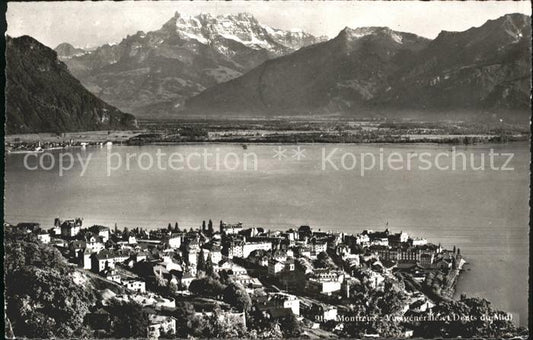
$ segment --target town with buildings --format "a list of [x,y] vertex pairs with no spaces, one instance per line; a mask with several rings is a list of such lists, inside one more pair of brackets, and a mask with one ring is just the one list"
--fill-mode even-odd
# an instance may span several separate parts
[[[6,225],[6,230],[12,229],[35,235],[39,242],[55,247],[81,275],[74,278],[82,285],[86,276],[98,277],[109,286],[120,289],[105,289],[98,304],[85,315],[85,321],[97,334],[105,334],[108,324],[106,306],[110,300],[136,302],[149,312],[149,321],[145,336],[152,338],[175,335],[180,321],[172,314],[181,300],[191,302],[196,316],[211,316],[215,307],[218,314],[257,332],[262,319],[281,324],[288,319],[302,327],[301,334],[321,336],[347,335],[343,331],[360,323],[368,326],[361,329],[359,335],[370,337],[382,336],[378,328],[367,321],[377,317],[411,318],[424,315],[440,301],[452,299],[455,284],[464,262],[459,249],[448,250],[422,239],[400,232],[366,230],[356,235],[318,230],[306,225],[284,231],[274,231],[256,227],[245,227],[242,223],[230,224],[221,221],[215,225],[210,219],[197,228],[181,229],[177,222],[161,229],[123,228],[94,225],[87,228],[81,218],[63,220],[56,218],[52,228],[47,228],[35,223],[20,223],[16,225]],[[372,314],[369,308],[361,308],[361,303],[374,297],[386,297],[395,301],[382,301],[392,306],[382,306],[378,314]],[[401,337],[413,337],[413,330],[402,323]]]

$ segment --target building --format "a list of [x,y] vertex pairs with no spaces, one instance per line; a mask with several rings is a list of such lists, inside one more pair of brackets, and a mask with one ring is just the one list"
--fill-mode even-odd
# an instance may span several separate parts
[[350,248],[345,244],[340,244],[336,246],[335,250],[337,255],[344,257],[345,255],[349,255],[351,252]]
[[423,246],[428,244],[427,240],[422,238],[413,238],[415,239],[410,239],[409,241],[411,245],[416,247],[417,246]]
[[283,271],[285,267],[284,263],[274,259],[271,259],[268,264],[268,274],[271,275],[275,275]]
[[415,263],[420,260],[420,252],[418,249],[410,247],[406,249],[402,249],[398,251],[398,261],[402,262]]
[[326,306],[322,306],[323,318],[325,320],[336,320],[338,312],[337,308],[334,306],[328,305]]
[[297,240],[299,239],[299,235],[298,232],[292,229],[291,229],[284,233],[284,237],[291,242],[289,243],[292,244]]
[[243,256],[243,248],[244,242],[242,241],[233,241],[228,244],[227,249],[227,257],[230,259],[234,258],[232,257],[237,257],[242,258]]
[[184,273],[183,274],[180,281],[181,285],[187,290],[193,280],[195,280],[195,276],[188,272]]
[[283,250],[275,250],[272,255],[272,259],[282,262],[285,262],[287,258],[287,252]]
[[256,250],[261,250],[268,251],[272,249],[272,243],[270,242],[246,242],[242,244],[242,249],[241,256],[239,257],[247,258],[250,254],[251,253]]
[[186,256],[187,262],[188,264],[193,267],[196,267],[198,262],[198,252],[197,252],[194,250],[188,250],[187,253],[187,258]]
[[284,270],[287,271],[294,271],[295,269],[295,261],[293,257],[288,257],[286,261],[285,260],[285,265]]
[[108,239],[109,241],[110,235],[110,228],[108,227],[103,226],[99,225],[94,225],[88,229],[90,231],[96,235],[101,237],[103,241],[103,243],[107,242]]
[[313,277],[321,281],[337,281],[342,282],[344,279],[344,273],[341,271],[332,270],[328,269],[315,269]]
[[36,234],[38,240],[42,243],[46,244],[50,243],[51,239],[50,234],[47,232],[43,230],[39,232],[38,231],[37,236]]
[[449,269],[453,268],[453,266],[454,260],[448,259],[440,259],[432,263],[434,267],[442,270],[443,269]]
[[422,254],[421,249],[417,248],[418,247],[404,246],[391,248],[386,246],[378,245],[374,245],[370,247],[370,250],[378,254],[379,259],[382,260],[396,261],[400,263],[409,263],[413,264],[419,262]]
[[327,243],[318,241],[314,242],[312,242],[310,246],[311,246],[311,252],[313,252],[318,255],[319,254],[322,252],[326,252],[327,250]]
[[344,279],[344,273],[340,271],[336,271],[327,269],[316,269],[313,273],[309,279],[307,284],[310,289],[318,292],[322,294],[330,294],[337,291],[341,290],[341,286]]
[[233,275],[246,275],[248,274],[247,270],[243,267],[234,263],[231,261],[223,261],[218,268],[219,273],[220,272],[225,271]]
[[50,233],[55,236],[60,236],[61,234],[61,228],[58,226],[54,226],[53,228],[49,229]]
[[140,293],[145,293],[146,291],[146,286],[144,281],[136,280],[130,279],[132,280],[126,280],[122,282],[123,284],[128,290]]
[[388,246],[389,246],[389,233],[388,229],[384,232],[376,232],[369,234],[370,242],[371,245]]
[[172,262],[172,258],[173,258],[174,254],[173,252],[163,251],[161,254],[161,251],[158,255],[159,259],[163,261],[164,263],[168,263]]
[[90,250],[92,252],[99,252],[104,249],[105,249],[104,241],[104,237],[98,235],[92,232],[84,232],[82,238],[85,243],[86,247],[86,248]]
[[160,336],[164,334],[171,335],[176,334],[176,319],[173,317],[154,314],[150,314],[148,318],[149,320],[149,325],[147,331],[147,337],[152,339],[156,339],[160,337]]
[[300,316],[300,301],[298,297],[294,295],[283,293],[277,293],[272,296],[271,300],[270,300],[275,307],[280,308],[287,308],[292,310],[293,314],[297,315],[295,316]]
[[135,253],[132,257],[132,259],[136,262],[146,261],[148,253],[144,251],[142,251]]
[[168,238],[166,241],[166,243],[169,247],[173,249],[177,249],[181,247],[182,241],[182,234],[178,233],[172,233]]
[[84,269],[89,270],[92,268],[92,258],[91,260],[92,253],[90,250],[86,249],[81,253],[79,255],[80,259],[79,264],[80,267]]
[[61,229],[61,236],[67,238],[72,238],[76,236],[80,232],[82,225],[82,220],[81,218],[77,218],[75,219],[67,220],[62,223],[60,227]]
[[78,257],[81,254],[79,253],[83,253],[86,248],[86,245],[85,241],[81,240],[75,240],[68,243],[68,247],[70,252],[70,256],[74,258]]
[[433,264],[434,260],[434,254],[432,253],[422,253],[420,256],[420,265],[423,267],[429,267]]
[[367,246],[370,242],[370,238],[367,231],[364,231],[363,233],[356,235],[356,239],[355,241],[357,245]]
[[108,280],[113,281],[118,283],[122,283],[122,277],[118,274],[116,270],[112,269],[105,269],[105,270],[101,272],[101,275],[105,277]]
[[400,246],[401,244],[406,243],[408,242],[409,238],[408,234],[402,231],[399,233],[389,235],[389,244],[394,247],[396,246]]
[[381,289],[383,289],[384,285],[384,281],[385,281],[384,277],[380,274],[374,271],[369,271],[370,276],[369,279],[369,283],[372,289],[376,290]]
[[307,282],[307,285],[309,289],[319,293],[324,294],[330,295],[331,293],[336,292],[341,290],[341,285],[342,283],[338,281],[323,281],[313,278],[309,278]]
[[230,235],[239,234],[242,230],[243,232],[243,227],[242,223],[232,224],[228,224],[221,222],[220,227],[220,233],[226,235]]
[[107,268],[115,268],[116,263],[120,263],[126,261],[130,256],[130,254],[125,252],[120,251],[114,252],[110,250],[103,250],[98,253],[92,254],[92,262],[91,267],[92,271],[99,273],[100,272]]
[[218,264],[222,259],[222,255],[220,246],[216,245],[212,246],[209,253],[209,257],[212,264]]
[[297,252],[300,256],[301,257],[305,257],[310,258],[311,256],[311,251],[310,247],[306,246],[301,246],[297,248]]

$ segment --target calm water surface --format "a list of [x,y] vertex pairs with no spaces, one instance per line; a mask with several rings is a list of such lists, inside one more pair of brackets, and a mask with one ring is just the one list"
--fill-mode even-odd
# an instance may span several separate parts
[[[49,170],[26,170],[23,165],[24,154],[6,155],[5,216],[7,222],[36,221],[47,227],[51,226],[55,217],[84,217],[85,225],[102,224],[123,227],[163,227],[178,220],[181,227],[199,226],[203,220],[236,222],[275,229],[308,224],[318,228],[356,233],[366,228],[384,229],[387,222],[392,231],[402,230],[448,247],[456,245],[470,262],[458,285],[458,292],[485,297],[498,307],[513,313],[521,325],[527,325],[529,155],[527,144],[459,146],[456,150],[475,155],[477,165],[483,152],[488,166],[488,153],[492,147],[497,152],[511,152],[515,155],[511,163],[513,171],[416,170],[416,160],[412,170],[374,169],[361,176],[358,166],[353,170],[327,168],[322,170],[322,152],[329,154],[335,147],[339,150],[331,158],[338,167],[345,151],[358,155],[363,152],[372,153],[377,158],[382,147],[385,155],[399,151],[406,159],[409,154],[427,152],[433,154],[452,151],[450,146],[429,145],[301,145],[306,157],[299,160],[291,158],[295,145],[281,146],[287,158],[280,160],[273,158],[275,145],[249,145],[246,151],[239,145],[202,145],[115,147],[111,151],[120,155],[124,162],[127,153],[149,153],[156,161],[156,152],[188,154],[205,151],[223,157],[232,151],[242,161],[244,153],[257,154],[257,171],[242,169],[242,163],[238,170],[208,170],[202,165],[200,170],[160,170],[154,165],[151,170],[142,170],[134,160],[128,169],[124,166],[106,176],[107,149],[90,148],[73,150],[74,156],[90,162],[84,175],[80,177],[81,167],[78,162],[60,178],[57,166]],[[207,167],[214,167],[215,160],[213,155],[207,162]],[[440,166],[449,164],[449,159],[442,158]],[[60,151],[54,151],[56,163]],[[194,167],[200,162],[195,158]]]

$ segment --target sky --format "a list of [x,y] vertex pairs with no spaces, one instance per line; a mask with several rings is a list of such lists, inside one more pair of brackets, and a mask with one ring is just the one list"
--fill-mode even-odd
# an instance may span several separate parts
[[215,15],[222,15],[246,12],[253,14],[260,22],[275,28],[288,29],[301,29],[313,35],[335,37],[344,27],[387,26],[398,31],[410,32],[429,38],[435,38],[440,31],[462,31],[474,26],[479,26],[490,19],[495,19],[507,13],[523,13],[531,16],[530,1],[470,1],[466,2],[446,1],[425,2],[411,1],[386,2],[368,1],[234,1],[230,2],[222,1],[196,2],[184,1],[165,1],[151,2],[135,1],[115,2],[111,1],[83,2],[29,2],[21,3],[9,2],[6,17],[8,26],[7,33],[11,36],[29,35],[52,48],[63,42],[67,42],[77,47],[93,47],[108,43],[118,43],[129,34],[134,34],[138,31],[152,31],[158,29],[177,12],[189,15],[208,13]]

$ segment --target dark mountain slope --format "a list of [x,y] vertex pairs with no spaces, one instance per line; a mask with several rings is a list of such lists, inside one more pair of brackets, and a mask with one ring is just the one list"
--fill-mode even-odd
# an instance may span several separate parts
[[531,41],[530,18],[520,14],[511,14],[488,22],[480,27],[470,29],[464,32],[442,32],[427,48],[414,58],[408,66],[395,75],[395,80],[392,85],[392,89],[381,97],[376,102],[384,106],[433,110],[453,110],[457,109],[479,111],[514,111],[529,112],[529,106],[531,51]]
[[409,33],[396,32],[383,27],[353,29],[346,28],[334,39],[302,49],[290,55],[267,61],[262,65],[241,77],[214,87],[207,90],[187,102],[187,108],[199,112],[259,112],[269,114],[286,113],[298,113],[303,111],[326,112],[338,112],[362,106],[365,102],[375,97],[381,89],[387,87],[389,74],[396,71],[405,56],[420,50],[428,44],[428,40]]
[[185,114],[279,115],[284,114],[329,114],[388,115],[416,113],[419,118],[457,112],[476,118],[503,116],[527,118],[529,114],[531,47],[530,17],[519,14],[510,14],[463,32],[442,32],[434,41],[380,27],[345,29],[334,39],[302,49],[292,54],[268,61],[243,76],[208,89],[186,102]]
[[85,130],[114,129],[131,128],[137,124],[133,115],[123,113],[116,108],[102,101],[88,91],[68,71],[66,65],[58,60],[56,52],[28,36],[13,38],[7,36],[6,41],[6,133],[51,132],[59,132]]

